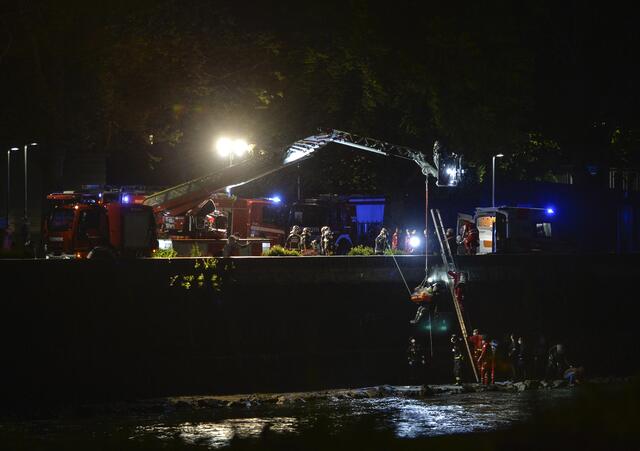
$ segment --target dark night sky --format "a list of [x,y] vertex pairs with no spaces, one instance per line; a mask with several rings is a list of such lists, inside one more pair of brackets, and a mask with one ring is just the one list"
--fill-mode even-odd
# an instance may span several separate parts
[[[429,150],[435,137],[446,139],[480,170],[497,150],[520,156],[503,162],[513,173],[535,178],[551,165],[566,164],[638,165],[638,71],[637,67],[638,31],[634,15],[610,2],[505,2],[398,2],[382,5],[361,1],[323,2],[321,6],[296,2],[160,1],[113,1],[101,6],[94,2],[30,0],[0,6],[0,83],[2,96],[0,141],[4,146],[40,139],[44,154],[89,152],[109,155],[108,181],[132,183],[170,183],[199,175],[223,163],[211,161],[211,141],[222,132],[244,135],[263,149],[274,150],[315,131],[318,126],[339,128]],[[384,176],[368,182],[383,188]],[[148,144],[148,134],[154,134],[154,146]],[[45,183],[56,184],[52,175]]]

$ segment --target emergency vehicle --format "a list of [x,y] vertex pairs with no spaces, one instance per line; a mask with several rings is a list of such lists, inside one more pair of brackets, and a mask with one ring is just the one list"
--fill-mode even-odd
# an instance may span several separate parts
[[110,190],[89,192],[85,191],[67,191],[48,195],[49,208],[42,226],[44,252],[47,258],[82,258],[102,256],[150,257],[158,246],[154,216],[151,208],[143,205],[134,203],[132,195],[121,191]]
[[294,225],[310,228],[313,239],[320,240],[320,229],[324,226],[329,226],[333,233],[336,254],[345,255],[354,245],[365,244],[375,238],[370,234],[378,232],[384,221],[385,198],[381,196],[367,195],[339,195],[326,194],[293,202],[289,209],[288,216],[288,230]]
[[538,208],[502,206],[498,207],[484,207],[476,208],[474,215],[458,214],[458,228],[461,239],[469,225],[474,225],[478,231],[478,245],[477,254],[510,253],[549,252],[561,250],[564,246],[555,232],[554,223],[555,211],[551,208]]
[[159,204],[155,206],[159,237],[163,246],[171,247],[181,255],[189,255],[193,246],[198,247],[203,255],[217,256],[221,254],[228,237],[233,235],[249,243],[248,247],[244,248],[245,255],[261,255],[264,249],[276,244],[283,244],[285,233],[283,225],[284,211],[278,198],[241,198],[220,192],[208,195],[204,200],[196,199],[197,204],[190,208],[188,203],[178,207],[166,208],[166,204]]

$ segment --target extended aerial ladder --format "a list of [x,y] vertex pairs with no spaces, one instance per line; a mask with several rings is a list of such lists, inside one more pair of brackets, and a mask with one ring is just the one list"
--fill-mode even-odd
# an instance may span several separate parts
[[[428,199],[429,177],[434,177],[437,186],[454,187],[459,183],[463,173],[460,156],[455,154],[444,154],[444,148],[437,140],[433,145],[433,165],[428,161],[424,152],[414,149],[343,131],[333,129],[323,131],[295,142],[285,149],[282,160],[277,154],[259,153],[252,158],[222,170],[151,195],[145,199],[144,204],[153,206],[156,212],[164,211],[170,214],[176,214],[195,202],[200,201],[222,190],[229,192],[232,188],[246,184],[309,158],[317,151],[332,143],[340,144],[381,155],[405,159],[416,163],[425,177],[425,229],[427,229],[429,212]],[[454,303],[463,335],[468,348],[466,328],[460,310],[459,304],[454,295]],[[419,287],[424,287],[428,277],[428,250],[425,246],[425,276]],[[449,249],[448,255],[450,259],[446,260],[443,252],[443,261],[454,263]],[[453,284],[449,284],[453,294]],[[439,233],[438,226],[435,231]]]
[[449,242],[446,238],[445,230],[439,210],[432,208],[431,213],[434,224],[435,231],[440,244],[442,259],[447,271],[450,281],[449,286],[454,306],[469,360],[476,382],[480,382],[479,377],[472,352],[469,343],[467,330],[459,297],[459,291],[455,289],[460,280],[461,275],[456,266],[452,251],[450,247]]

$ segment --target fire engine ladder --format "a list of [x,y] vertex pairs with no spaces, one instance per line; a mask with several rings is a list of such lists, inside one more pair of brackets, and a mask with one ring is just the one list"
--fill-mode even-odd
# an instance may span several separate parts
[[[435,231],[440,244],[442,259],[449,273],[457,274],[458,273],[450,246],[448,242],[440,213],[438,209],[431,209],[431,214],[434,224]],[[462,313],[459,301],[456,295],[454,284],[450,275],[449,277],[450,281],[448,285],[450,289],[454,306],[469,360],[476,382],[480,382],[473,356],[469,345],[467,329]]]

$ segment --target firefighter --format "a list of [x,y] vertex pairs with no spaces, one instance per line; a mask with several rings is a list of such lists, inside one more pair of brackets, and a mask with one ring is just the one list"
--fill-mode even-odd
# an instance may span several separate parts
[[508,349],[507,350],[507,356],[511,372],[512,380],[517,382],[518,378],[517,366],[518,362],[519,348],[518,341],[512,332],[509,337]]
[[411,252],[411,246],[410,242],[411,236],[411,231],[407,228],[404,233],[403,248],[406,254],[412,253]]
[[434,315],[437,311],[437,305],[438,295],[442,292],[440,284],[436,282],[426,288],[422,287],[417,287],[411,297],[412,301],[418,304],[418,308],[414,319],[410,321],[410,324],[417,324],[427,311],[428,312]]
[[527,379],[529,371],[528,372],[529,362],[529,354],[527,346],[526,347],[524,339],[521,335],[517,340],[517,344],[516,367],[516,372],[517,380],[523,381]]
[[410,371],[410,375],[412,380],[416,381],[421,379],[421,374],[426,364],[426,358],[423,346],[420,345],[414,337],[410,337],[409,344],[407,351],[407,359]]
[[476,362],[482,351],[483,340],[483,336],[479,334],[479,329],[473,329],[472,335],[467,338],[471,346],[472,355],[474,356],[474,359]]
[[454,290],[454,295],[460,307],[461,312],[464,312],[465,287],[466,283],[466,275],[462,272],[450,271],[446,274],[452,279]]
[[486,385],[495,383],[495,370],[498,344],[496,340],[491,340],[485,339],[483,342],[482,349],[477,361],[480,368],[480,372],[482,384]]
[[393,250],[397,250],[399,249],[399,245],[400,235],[399,228],[396,227],[391,239],[391,249]]
[[334,251],[334,241],[333,233],[328,225],[321,228],[321,253],[324,255],[333,255]]
[[311,231],[309,227],[304,227],[300,236],[301,237],[300,246],[300,250],[303,252],[313,250],[312,244],[312,240]]
[[452,334],[451,339],[453,358],[453,372],[455,380],[455,385],[462,385],[462,372],[464,357],[462,338],[458,337],[456,334]]
[[292,228],[290,233],[285,242],[285,249],[292,249],[299,250],[301,242],[300,228],[298,225],[294,225]]
[[375,241],[375,255],[383,255],[385,250],[389,248],[387,233],[387,229],[383,226]]
[[564,346],[561,344],[556,344],[550,348],[548,354],[547,370],[546,379],[561,379],[563,376],[565,371],[571,366],[567,360]]
[[479,242],[479,232],[475,224],[468,223],[467,231],[463,239],[463,243],[465,247],[466,255],[476,255]]

